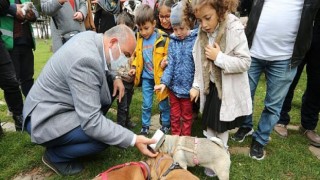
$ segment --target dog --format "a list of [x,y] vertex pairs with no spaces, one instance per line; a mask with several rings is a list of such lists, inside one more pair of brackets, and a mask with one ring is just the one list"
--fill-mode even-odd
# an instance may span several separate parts
[[145,162],[149,165],[151,174],[151,179],[158,180],[180,180],[178,179],[185,180],[199,180],[199,178],[194,175],[190,172],[185,169],[182,169],[176,162],[175,164],[173,159],[170,155],[162,153],[160,153],[155,157],[157,158],[150,158]]
[[96,176],[93,180],[141,180],[150,180],[150,169],[148,165],[145,162],[141,161],[139,162],[131,162],[118,165],[112,167]]
[[184,136],[176,136],[166,135],[165,140],[159,149],[159,152],[168,153],[173,157],[174,161],[179,163],[182,168],[187,169],[187,166],[192,167],[198,165],[213,170],[217,175],[220,180],[229,180],[229,174],[231,162],[229,153],[225,148],[220,138],[213,137],[209,139]]

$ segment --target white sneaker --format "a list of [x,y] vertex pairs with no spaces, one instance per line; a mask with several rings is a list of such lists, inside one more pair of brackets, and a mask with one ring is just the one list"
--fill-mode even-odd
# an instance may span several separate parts
[[208,168],[205,168],[204,172],[207,176],[212,177],[216,177],[217,176],[214,171]]

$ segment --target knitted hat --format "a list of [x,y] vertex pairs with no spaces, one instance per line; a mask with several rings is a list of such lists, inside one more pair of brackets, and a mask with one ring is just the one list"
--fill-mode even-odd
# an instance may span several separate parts
[[178,26],[182,24],[183,9],[183,5],[181,1],[179,2],[178,2],[171,7],[170,21],[172,26]]

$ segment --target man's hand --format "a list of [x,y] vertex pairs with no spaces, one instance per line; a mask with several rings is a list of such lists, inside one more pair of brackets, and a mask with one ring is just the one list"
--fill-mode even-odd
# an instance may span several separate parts
[[82,13],[78,11],[78,12],[75,13],[73,17],[73,19],[79,21],[79,22],[83,21],[84,17],[83,19],[83,14]]
[[29,10],[26,12],[25,19],[32,22],[36,20],[34,12],[31,10]]
[[121,102],[122,96],[123,98],[125,92],[125,88],[121,79],[115,79],[113,83],[113,93],[112,95],[113,97],[117,95],[118,92],[118,101]]
[[128,73],[128,75],[133,76],[135,75],[136,71],[135,69],[130,69]]
[[154,91],[159,91],[160,89],[160,93],[162,93],[166,87],[166,85],[164,84],[158,84],[160,85],[155,85],[154,87]]
[[190,100],[196,102],[197,102],[198,98],[199,98],[199,94],[200,94],[199,90],[195,89],[196,88],[191,88],[190,93]]
[[135,145],[141,153],[148,156],[154,158],[152,157],[156,157],[158,154],[158,152],[154,153],[151,152],[147,147],[147,145],[156,143],[156,140],[155,139],[151,139],[147,138],[146,137],[141,135],[137,135],[136,141]]
[[24,21],[24,17],[22,9],[23,5],[21,4],[16,4],[16,9],[17,7],[16,14],[16,18],[22,21]]
[[216,43],[215,42],[214,46],[208,44],[205,48],[205,53],[207,58],[213,61],[217,59],[216,58],[219,52],[220,52],[220,48],[218,44]]

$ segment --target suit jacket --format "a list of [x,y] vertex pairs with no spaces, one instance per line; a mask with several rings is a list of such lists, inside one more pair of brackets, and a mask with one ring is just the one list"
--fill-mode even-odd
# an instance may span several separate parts
[[68,2],[67,2],[62,5],[57,1],[59,0],[41,0],[41,9],[44,14],[51,16],[55,20],[57,27],[56,27],[54,22],[52,18],[51,23],[50,25],[52,38],[53,47],[53,52],[56,52],[63,44],[60,36],[73,31],[79,31],[81,32],[86,30],[85,27],[84,22],[78,22],[77,20],[73,20],[73,17],[74,13],[78,11],[82,13],[85,19],[87,15],[87,8],[85,0],[74,0],[75,4],[75,9],[72,8],[70,3]]
[[24,123],[27,116],[31,114],[31,140],[36,143],[41,144],[61,136],[73,129],[80,126],[87,135],[106,144],[117,145],[124,147],[129,146],[134,136],[133,132],[126,129],[106,118],[101,112],[100,108],[111,104],[111,97],[105,74],[105,61],[103,49],[103,34],[98,34],[92,31],[86,31],[78,34],[70,40],[63,46],[50,58],[27,96],[23,109]]

